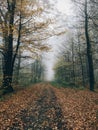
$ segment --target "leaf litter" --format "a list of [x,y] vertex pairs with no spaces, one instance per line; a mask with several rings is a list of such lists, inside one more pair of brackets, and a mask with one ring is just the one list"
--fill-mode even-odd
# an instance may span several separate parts
[[97,130],[98,128],[98,93],[96,92],[91,92],[87,90],[79,90],[67,88],[55,88],[48,83],[40,83],[33,86],[17,92],[13,94],[9,97],[4,100],[0,101],[0,130]]

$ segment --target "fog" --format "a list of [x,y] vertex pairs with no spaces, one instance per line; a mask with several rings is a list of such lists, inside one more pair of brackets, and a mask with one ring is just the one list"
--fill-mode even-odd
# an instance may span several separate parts
[[[54,7],[55,9],[55,14],[59,17],[56,17],[56,21],[55,26],[61,26],[61,30],[64,29],[62,30],[66,30],[64,34],[59,36],[54,36],[48,39],[48,41],[47,41],[50,46],[51,44],[51,48],[53,48],[48,52],[44,54],[44,59],[43,57],[45,64],[46,68],[45,75],[45,80],[48,80],[49,81],[54,79],[54,74],[55,74],[54,70],[54,66],[57,59],[57,54],[59,50],[61,44],[65,42],[65,45],[66,43],[67,45],[66,40],[68,36],[69,34],[70,36],[70,32],[68,28],[69,24],[71,24],[72,17],[74,13],[73,12],[73,6],[70,0],[57,0],[57,2]],[[54,27],[50,27],[53,29],[54,29]],[[50,1],[53,2],[53,0]]]

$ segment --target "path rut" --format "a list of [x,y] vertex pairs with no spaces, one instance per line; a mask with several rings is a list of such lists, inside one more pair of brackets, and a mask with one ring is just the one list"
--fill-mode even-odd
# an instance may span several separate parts
[[60,105],[57,101],[56,95],[55,94],[51,86],[47,84],[48,85],[44,85],[40,96],[39,97],[35,102],[36,103],[30,103],[28,108],[23,110],[17,115],[16,119],[12,125],[13,126],[10,126],[9,130],[23,130],[21,129],[26,130],[66,130],[66,123],[64,118],[62,114],[62,111]]

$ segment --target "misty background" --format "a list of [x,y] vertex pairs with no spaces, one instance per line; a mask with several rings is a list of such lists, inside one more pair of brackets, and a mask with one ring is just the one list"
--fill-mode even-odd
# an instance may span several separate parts
[[72,0],[57,0],[56,2],[52,0],[49,1],[53,4],[54,10],[55,12],[52,12],[51,16],[54,13],[55,24],[54,25],[50,25],[50,29],[54,31],[55,29],[55,27],[60,27],[60,30],[65,30],[65,33],[63,35],[57,36],[53,36],[47,40],[48,44],[51,46],[51,50],[48,52],[43,54],[43,59],[45,60],[43,60],[46,67],[45,76],[45,80],[50,81],[54,79],[54,74],[55,74],[54,70],[54,66],[56,59],[57,61],[57,56],[61,45],[62,43],[67,45],[68,45],[67,40],[68,38],[71,34],[71,30],[69,29],[72,25],[73,27],[75,16],[75,12],[74,7],[71,1]]

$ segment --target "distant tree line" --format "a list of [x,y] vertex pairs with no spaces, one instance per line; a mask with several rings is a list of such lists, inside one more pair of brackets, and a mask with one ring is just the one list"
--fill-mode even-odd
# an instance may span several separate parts
[[75,86],[77,86],[81,85],[84,87],[88,85],[91,91],[94,91],[95,84],[96,86],[98,82],[98,2],[95,0],[84,0],[80,1],[76,0],[73,0],[75,5],[77,9],[77,16],[79,16],[75,19],[77,19],[76,26],[75,24],[72,28],[73,31],[72,32],[73,37],[71,36],[70,36],[68,41],[67,41],[69,45],[67,49],[64,43],[63,46],[63,50],[61,47],[61,52],[58,58],[62,60],[58,60],[56,65],[55,66],[55,72],[56,80],[58,80],[60,82],[69,82]]

